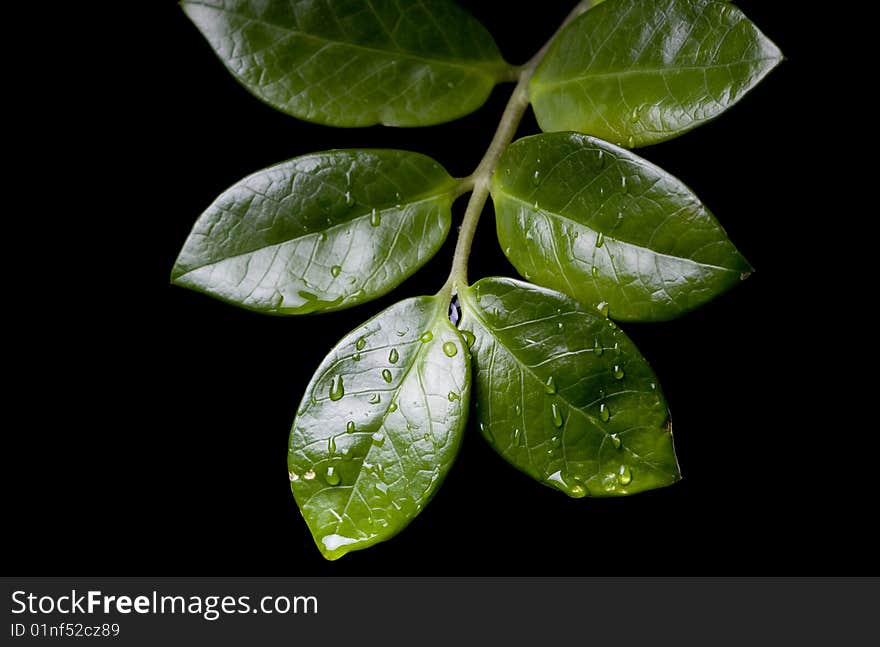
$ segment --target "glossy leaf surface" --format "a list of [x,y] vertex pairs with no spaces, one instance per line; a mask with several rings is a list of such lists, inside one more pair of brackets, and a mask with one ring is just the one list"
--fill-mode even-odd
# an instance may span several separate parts
[[780,51],[734,4],[713,0],[608,0],[572,22],[554,41],[531,81],[530,94],[537,119],[543,131],[580,131],[629,147],[646,145],[670,139],[714,118],[738,101],[783,59]]
[[480,428],[487,440],[511,464],[541,482],[574,497],[626,495],[671,484],[680,478],[674,451],[667,407],[653,371],[626,335],[609,320],[560,293],[512,279],[488,277],[459,295],[463,312],[461,328],[473,335],[472,347],[475,394]]
[[253,94],[275,108],[304,120],[335,126],[362,126],[373,125],[416,126],[440,123],[465,115],[482,105],[496,82],[508,75],[508,69],[488,31],[472,17],[448,0],[348,0],[344,2],[303,0],[183,0],[183,9],[203,34],[231,73]]
[[405,300],[389,308],[346,336],[324,360],[307,387],[290,435],[288,462],[292,491],[320,551],[330,560],[388,539],[406,526],[431,498],[454,460],[464,431],[470,396],[470,371],[468,347],[446,316],[447,304],[429,296]]
[[502,158],[491,183],[499,242],[516,269],[530,281],[565,292],[583,303],[597,307],[614,319],[629,321],[669,320],[703,304],[747,277],[752,268],[735,248],[714,216],[682,182],[631,152],[589,136],[573,133],[551,133],[524,138],[511,145]]
[[247,308],[274,314],[299,314],[343,309],[387,293],[415,271],[439,249],[449,230],[451,205],[458,185],[437,162],[416,153],[390,150],[338,150],[299,157],[255,173],[224,192],[199,218],[172,271],[172,282]]

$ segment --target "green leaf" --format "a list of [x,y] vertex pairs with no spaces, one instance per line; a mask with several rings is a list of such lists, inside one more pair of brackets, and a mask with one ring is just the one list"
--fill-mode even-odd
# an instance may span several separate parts
[[420,154],[390,150],[339,150],[302,156],[255,173],[226,190],[199,218],[172,271],[172,282],[247,308],[274,314],[300,314],[344,309],[387,293],[424,264],[439,249],[449,230],[452,204],[459,186],[438,163]]
[[470,357],[462,337],[447,319],[447,302],[433,297],[410,298],[390,307],[342,339],[322,363],[307,388],[291,431],[288,462],[292,491],[321,553],[329,560],[388,539],[405,527],[431,498],[450,467],[459,448],[466,421],[470,395]]
[[503,156],[491,182],[499,240],[508,258],[526,279],[559,290],[622,321],[658,321],[674,318],[708,301],[746,278],[753,269],[728,239],[722,227],[696,196],[679,180],[631,152],[595,138],[575,133],[551,133],[524,138],[512,144]]
[[511,74],[487,30],[461,8],[444,0],[348,0],[343,2],[300,0],[183,0],[183,9],[209,42],[223,63],[242,85],[266,103],[300,119],[335,126],[366,126],[370,125],[421,126],[445,122],[470,113],[484,103],[495,83]]
[[630,147],[647,145],[671,139],[719,115],[738,101],[783,59],[780,51],[735,5],[715,0],[608,0],[572,22],[554,41],[530,82],[530,96],[539,124],[544,131],[577,130]]
[[461,328],[473,335],[472,349],[476,404],[481,433],[509,463],[541,482],[574,497],[626,495],[671,484],[681,478],[674,452],[668,409],[651,367],[617,325],[564,295],[512,279],[488,277],[459,294],[462,311]]

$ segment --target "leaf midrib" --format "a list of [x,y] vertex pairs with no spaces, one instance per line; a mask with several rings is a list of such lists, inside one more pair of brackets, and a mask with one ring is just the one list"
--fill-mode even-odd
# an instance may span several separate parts
[[430,58],[402,50],[381,49],[341,40],[334,40],[286,27],[252,16],[233,11],[229,9],[199,2],[188,1],[181,4],[199,6],[236,16],[280,31],[325,45],[334,45],[347,47],[387,57],[391,55],[401,58],[406,58],[430,65],[440,65],[460,69],[485,76],[494,81],[499,80],[502,76],[502,71],[509,66],[500,57],[497,63],[492,63],[466,59],[453,60],[442,58]]
[[[176,281],[198,270],[265,250],[282,246],[307,237],[332,232],[337,229],[348,226],[354,223],[372,216],[372,207],[371,210],[323,229],[308,232],[301,235],[294,236],[278,242],[257,247],[213,260],[191,268],[180,274],[173,276],[173,280]],[[391,209],[399,210],[403,214],[403,208],[429,202],[445,196],[451,197],[453,192],[447,190],[430,193],[418,194],[412,201],[400,202],[400,209],[396,208],[398,203],[390,203],[385,206],[375,207],[380,215]]]
[[[677,256],[619,238],[597,230],[579,221],[559,213],[542,208],[539,208],[540,213],[570,222],[597,235],[602,232],[605,243],[614,242],[625,245],[666,258],[691,263],[698,266],[710,269],[727,272],[740,273],[742,270],[702,262],[683,256]],[[534,206],[526,201],[503,190],[496,183],[493,193],[499,193],[512,200],[526,206],[530,211],[535,211]]]

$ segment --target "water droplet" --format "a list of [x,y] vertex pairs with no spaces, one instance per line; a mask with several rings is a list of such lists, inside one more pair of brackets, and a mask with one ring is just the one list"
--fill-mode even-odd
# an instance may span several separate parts
[[630,135],[627,140],[627,147],[629,148],[633,148],[635,143],[635,141],[634,136]]
[[608,317],[609,311],[609,305],[606,301],[602,301],[597,305],[597,309],[602,316]]
[[650,387],[652,390],[656,390],[657,386],[656,383],[652,383],[654,382],[650,383]]
[[564,324],[562,322],[558,322],[557,324],[557,328],[561,330],[564,328]]
[[299,480],[299,476],[296,472],[290,471],[289,472],[289,479],[292,483]]
[[351,357],[355,361],[359,361],[363,358],[362,357],[360,353],[357,353]]
[[392,413],[398,409],[398,405],[396,403],[392,402],[389,406],[388,411],[390,413]]
[[568,486],[564,479],[562,475],[561,470],[555,472],[547,477],[547,481],[563,487],[561,488],[567,488]]
[[423,440],[428,441],[431,439],[430,433],[426,432],[423,436]]
[[404,330],[400,330],[396,332],[397,336],[402,337],[406,335],[409,331],[409,328],[405,328]]
[[338,375],[332,379],[329,389],[329,398],[333,401],[339,401],[344,395],[344,386],[342,376]]
[[330,436],[328,440],[328,451],[331,455],[335,453],[337,448],[336,445],[335,436]]
[[608,422],[610,418],[610,411],[608,407],[605,403],[600,403],[599,414],[600,419],[604,422]]
[[554,378],[551,374],[547,379],[545,383],[545,389],[546,393],[551,395],[555,394],[557,389]]
[[461,330],[461,334],[469,348],[472,347],[475,341],[475,337],[472,332],[465,330]]
[[374,393],[369,396],[368,400],[370,404],[377,404],[381,402],[381,395],[377,393]]
[[631,123],[636,123],[639,121],[641,109],[637,107],[632,110],[629,119]]
[[521,414],[521,409],[520,405],[515,405],[515,415],[520,416]]
[[384,482],[378,482],[373,485],[375,489],[380,495],[384,496],[387,495],[388,487]]
[[315,474],[314,470],[309,469],[302,477],[306,480],[310,480],[314,479],[316,474]]
[[599,274],[598,268],[595,266],[593,266],[591,270],[592,277],[594,278],[598,278]]
[[511,252],[511,247],[507,246],[509,247],[505,247],[504,251],[505,255],[509,256]]
[[328,484],[332,486],[338,485],[340,483],[341,479],[339,474],[333,466],[329,466],[326,471],[325,475],[325,479]]
[[614,368],[613,374],[615,379],[619,380],[623,379],[623,378],[625,374],[624,370],[619,366],[621,365],[615,365]]
[[378,209],[374,207],[371,211],[370,222],[371,226],[376,227],[381,224],[381,215]]
[[384,469],[382,464],[378,462],[375,466],[375,472],[378,478],[383,481],[385,480]]
[[450,391],[448,394],[448,400],[451,402],[455,401],[460,400],[460,398],[459,394],[454,391]]
[[356,342],[355,346],[357,350],[363,350],[366,344],[366,341],[364,337],[360,337]]
[[513,441],[514,445],[518,447],[522,446],[523,440],[521,432],[519,428],[515,428],[513,434]]
[[338,277],[342,270],[341,266],[335,265],[331,267],[330,271],[332,276],[334,277]]
[[533,203],[533,207],[534,211],[538,211],[539,209],[539,204],[537,200]]
[[395,364],[398,360],[399,358],[399,354],[396,348],[392,348],[389,354],[388,360],[391,364]]
[[570,492],[571,496],[578,498],[582,498],[582,497],[586,496],[587,492],[586,488],[583,486],[578,484],[571,487]]
[[426,331],[420,336],[420,340],[424,343],[430,342],[433,338],[433,333],[430,331]]
[[610,437],[612,445],[615,449],[620,449],[622,445],[622,441],[621,440],[617,434],[612,434]]
[[602,355],[604,351],[604,347],[600,340],[597,337],[594,341],[593,352],[597,357]]
[[[396,501],[395,500],[391,500],[392,506],[398,511],[400,511],[402,508],[400,504]],[[450,83],[450,87],[452,87]]]
[[322,231],[319,236],[319,241],[322,242],[326,241],[327,236],[326,232],[324,232]]
[[625,486],[631,483],[632,479],[632,472],[630,468],[625,465],[621,465],[618,471],[617,476],[617,480],[621,485]]
[[625,175],[621,177],[621,187],[624,192],[628,191],[627,190],[627,179]]
[[560,435],[555,435],[551,437],[551,444],[553,448],[558,448],[562,445],[562,440]]
[[533,184],[537,186],[540,182],[540,170],[536,169],[532,177]]
[[554,426],[558,428],[562,427],[563,423],[563,417],[557,403],[551,403],[551,412]]
[[348,421],[346,425],[346,432],[349,433],[354,433],[354,432],[356,428],[354,421]]
[[371,437],[373,442],[380,447],[384,444],[385,440],[385,434],[382,432],[374,432]]
[[345,192],[345,197],[346,205],[351,208],[354,204],[354,199],[352,195],[350,190]]
[[599,232],[596,237],[595,246],[598,248],[602,247],[604,243],[604,236],[603,232]]
[[393,380],[392,375],[390,370],[386,368],[382,370],[382,376],[383,378],[386,383],[389,383]]
[[449,357],[454,357],[458,352],[457,345],[453,342],[449,341],[444,343],[442,348],[445,355]]

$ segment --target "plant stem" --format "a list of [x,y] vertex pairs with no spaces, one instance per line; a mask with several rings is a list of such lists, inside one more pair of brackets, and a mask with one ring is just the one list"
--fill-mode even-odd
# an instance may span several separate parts
[[481,161],[473,173],[462,181],[462,186],[472,190],[459,233],[453,259],[452,268],[448,279],[438,294],[448,297],[467,286],[467,264],[477,226],[489,194],[489,182],[501,157],[511,142],[529,104],[528,87],[531,78],[553,40],[566,25],[579,15],[602,0],[581,0],[564,20],[554,34],[528,62],[519,69],[516,85],[507,104],[495,133]]

